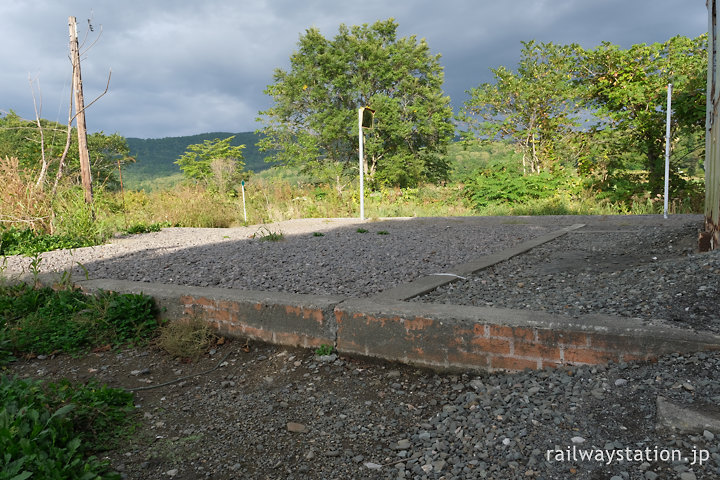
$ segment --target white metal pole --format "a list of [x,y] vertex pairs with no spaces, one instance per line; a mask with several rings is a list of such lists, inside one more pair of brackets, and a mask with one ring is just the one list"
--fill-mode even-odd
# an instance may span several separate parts
[[246,203],[245,205],[245,191],[244,186],[245,184],[243,179],[241,182],[242,195],[243,205],[244,221],[247,225]]
[[668,208],[669,186],[669,168],[671,124],[671,106],[672,84],[668,84],[667,93],[667,102],[666,125],[666,137],[665,160],[665,173],[664,196],[664,218],[668,219]]
[[361,107],[358,111],[359,144],[359,178],[360,200],[360,220],[364,222],[364,169],[363,134],[362,119],[363,121],[363,108]]

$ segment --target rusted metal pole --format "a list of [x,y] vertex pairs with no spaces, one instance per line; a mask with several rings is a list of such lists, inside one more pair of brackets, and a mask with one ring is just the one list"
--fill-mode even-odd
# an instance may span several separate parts
[[78,136],[79,154],[82,185],[85,193],[85,202],[92,205],[93,199],[91,172],[87,139],[85,113],[80,64],[79,46],[78,42],[76,18],[71,16],[69,20],[70,43],[71,57],[73,69],[73,88],[75,96],[76,122]]

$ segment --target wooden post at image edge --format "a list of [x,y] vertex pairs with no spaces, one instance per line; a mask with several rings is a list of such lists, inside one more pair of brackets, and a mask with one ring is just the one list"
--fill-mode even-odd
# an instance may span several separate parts
[[78,136],[79,154],[81,174],[81,180],[85,195],[85,202],[91,205],[93,201],[92,182],[87,137],[84,101],[83,95],[80,62],[79,48],[77,32],[76,18],[71,16],[69,20],[70,44],[71,56],[73,68],[73,85]]

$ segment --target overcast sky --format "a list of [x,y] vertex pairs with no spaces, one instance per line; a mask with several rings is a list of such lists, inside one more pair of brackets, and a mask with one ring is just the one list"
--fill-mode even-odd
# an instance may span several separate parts
[[[82,73],[86,104],[104,90],[109,70],[113,69],[109,92],[87,111],[87,128],[92,132],[118,133],[126,137],[157,138],[220,131],[238,132],[255,130],[261,126],[255,121],[258,111],[268,108],[271,99],[263,93],[276,68],[286,68],[300,36],[310,27],[317,27],[327,39],[334,37],[340,24],[358,25],[394,17],[399,24],[399,35],[425,38],[434,54],[440,54],[445,73],[445,91],[456,108],[468,99],[467,90],[491,79],[490,68],[517,65],[522,41],[533,40],[563,44],[578,43],[589,49],[606,40],[627,48],[633,44],[663,42],[676,34],[695,37],[707,31],[708,17],[704,0],[338,0],[147,0],[99,1],[83,0],[0,0],[3,37],[0,52],[0,114],[13,110],[24,118],[35,118],[29,78],[42,97],[42,117],[65,124],[70,92],[68,16],[77,16],[81,43],[85,39]],[[88,18],[95,31],[89,31]]]

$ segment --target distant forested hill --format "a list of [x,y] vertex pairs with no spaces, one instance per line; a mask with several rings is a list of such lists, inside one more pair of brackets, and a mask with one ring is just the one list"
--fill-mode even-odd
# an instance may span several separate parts
[[131,155],[137,159],[135,164],[128,165],[124,174],[136,181],[146,181],[154,178],[171,176],[181,173],[179,166],[174,163],[187,149],[189,145],[200,144],[207,140],[224,139],[235,134],[235,138],[230,143],[235,146],[246,145],[243,154],[246,170],[258,172],[269,168],[273,165],[264,161],[265,154],[259,152],[256,146],[258,135],[253,132],[234,133],[222,132],[212,132],[197,135],[154,139],[126,138]]

